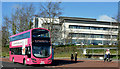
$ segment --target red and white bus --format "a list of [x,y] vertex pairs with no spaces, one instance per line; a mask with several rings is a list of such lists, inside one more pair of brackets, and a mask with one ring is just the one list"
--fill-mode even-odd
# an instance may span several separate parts
[[22,32],[18,34],[10,36],[10,44],[9,49],[10,47],[9,56],[10,61],[21,63],[26,64],[30,64],[28,65],[35,64],[51,64],[52,62],[52,47],[50,37],[50,31],[44,28],[33,28],[35,29],[31,29],[27,31]]

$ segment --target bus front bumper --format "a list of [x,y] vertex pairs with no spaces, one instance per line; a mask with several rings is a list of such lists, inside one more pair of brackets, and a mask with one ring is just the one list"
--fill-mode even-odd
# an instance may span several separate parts
[[52,62],[52,60],[43,60],[45,61],[41,60],[37,60],[29,58],[26,60],[26,64],[31,64],[29,65],[34,64],[51,64]]

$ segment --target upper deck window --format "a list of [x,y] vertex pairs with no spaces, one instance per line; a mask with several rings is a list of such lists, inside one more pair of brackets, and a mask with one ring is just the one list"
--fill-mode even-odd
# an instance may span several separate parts
[[50,37],[49,32],[49,31],[42,29],[34,29],[32,32],[32,37]]
[[14,41],[23,39],[28,38],[30,38],[30,32],[26,32],[28,33],[21,34],[13,37],[10,37],[10,41]]

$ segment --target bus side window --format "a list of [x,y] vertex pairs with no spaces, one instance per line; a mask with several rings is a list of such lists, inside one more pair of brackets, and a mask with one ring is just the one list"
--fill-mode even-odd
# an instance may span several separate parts
[[11,54],[14,55],[14,48],[11,48]]
[[26,47],[25,50],[25,55],[27,55],[28,47]]
[[19,48],[19,55],[22,55],[22,48],[23,47]]
[[29,46],[27,47],[26,48],[26,53],[25,53],[28,57],[29,59],[31,56],[31,47]]
[[10,47],[11,55],[12,53],[12,49]]

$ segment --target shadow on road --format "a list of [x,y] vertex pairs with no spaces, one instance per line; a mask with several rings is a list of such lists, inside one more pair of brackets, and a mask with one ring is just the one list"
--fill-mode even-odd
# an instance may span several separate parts
[[83,62],[85,61],[80,61],[74,62],[76,61],[67,60],[63,59],[65,60],[61,59],[56,59],[51,63],[53,64],[46,64],[48,65],[44,64],[44,65],[39,64],[35,65],[37,64],[33,65],[24,65],[20,63],[18,63],[6,62],[2,61],[4,62],[1,62],[4,67],[40,67],[53,66],[59,66],[69,64],[71,64]]
[[55,60],[51,63],[53,64],[45,65],[31,65],[36,67],[43,66],[43,67],[46,66],[56,66],[68,64],[72,64],[81,62],[85,62],[83,61],[76,61],[78,62],[67,60]]

